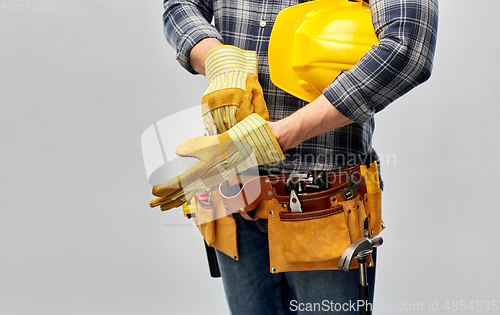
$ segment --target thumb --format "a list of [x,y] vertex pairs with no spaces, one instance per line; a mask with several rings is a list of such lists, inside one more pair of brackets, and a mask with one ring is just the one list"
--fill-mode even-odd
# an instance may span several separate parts
[[251,89],[252,97],[253,112],[260,115],[264,120],[269,121],[269,116],[267,106],[264,97],[262,88],[256,76],[250,75],[247,82],[247,86]]
[[175,149],[175,153],[179,156],[184,157],[190,157],[197,158],[201,160],[205,161],[206,156],[203,152],[207,150],[207,148],[216,147],[218,143],[217,135],[210,136],[201,136],[189,139],[183,142]]
[[224,133],[219,135],[196,137],[185,141],[178,146],[175,151],[176,154],[182,157],[193,157],[205,162],[207,166],[212,166],[224,160],[228,157],[232,155],[237,151],[236,147],[227,133]]

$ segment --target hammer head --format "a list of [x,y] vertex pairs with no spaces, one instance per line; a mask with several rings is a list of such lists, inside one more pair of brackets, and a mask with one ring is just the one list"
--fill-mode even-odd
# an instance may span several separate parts
[[372,252],[373,248],[377,247],[383,244],[383,239],[379,234],[375,234],[371,238],[363,237],[357,240],[350,245],[344,252],[340,259],[338,266],[340,270],[348,271],[350,267],[351,263],[354,258],[366,257]]

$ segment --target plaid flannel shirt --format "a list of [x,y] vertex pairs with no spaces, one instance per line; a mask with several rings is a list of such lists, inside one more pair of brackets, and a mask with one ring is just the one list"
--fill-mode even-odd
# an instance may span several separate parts
[[[431,73],[437,34],[438,8],[438,0],[370,0],[373,26],[380,43],[372,47],[352,69],[339,75],[323,92],[327,99],[344,115],[354,121],[354,123],[307,140],[298,146],[285,152],[286,160],[274,165],[266,166],[276,171],[292,171],[331,170],[348,167],[357,164],[360,158],[370,150],[374,126],[374,115],[395,100],[429,78]],[[237,46],[242,49],[256,51],[259,58],[258,77],[263,89],[271,121],[283,119],[305,105],[305,102],[277,88],[270,80],[267,51],[270,36],[277,14],[283,9],[305,1],[249,0],[215,0],[211,1],[193,0],[164,0],[165,11],[163,16],[165,36],[170,44],[176,49],[177,59],[183,67],[195,74],[189,62],[191,48],[204,38],[216,38],[225,44]]]

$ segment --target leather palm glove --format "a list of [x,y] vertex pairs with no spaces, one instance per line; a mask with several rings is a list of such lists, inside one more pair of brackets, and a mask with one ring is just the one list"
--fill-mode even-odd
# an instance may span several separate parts
[[262,87],[258,81],[257,74],[258,59],[256,52],[243,50],[234,46],[226,45],[216,47],[209,51],[205,59],[205,69],[208,82],[208,87],[202,98],[202,113],[205,126],[209,134],[212,135],[225,132],[249,115],[253,113],[258,113],[264,120],[269,120],[269,116],[263,94]]
[[238,173],[256,166],[284,160],[283,152],[265,120],[257,114],[252,114],[225,132],[219,135],[197,137],[187,140],[176,148],[175,153],[182,157],[193,157],[200,160],[182,174],[161,185],[154,185],[152,194],[158,197],[150,202],[151,207],[161,206],[161,210],[166,210],[180,206],[187,200],[191,199],[194,195],[219,184],[229,179]]

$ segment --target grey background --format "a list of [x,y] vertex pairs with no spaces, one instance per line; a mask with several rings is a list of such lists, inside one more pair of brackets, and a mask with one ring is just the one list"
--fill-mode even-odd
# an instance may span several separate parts
[[[149,208],[150,192],[141,157],[140,136],[147,127],[166,116],[198,104],[206,84],[203,76],[191,76],[176,63],[174,52],[164,40],[162,30],[162,1],[98,0],[54,1],[55,10],[44,12],[24,7],[19,10],[0,9],[0,314],[227,314],[221,282],[210,278],[201,237],[179,209],[165,213]],[[434,74],[431,79],[378,114],[374,146],[385,160],[383,172],[386,185],[384,196],[385,244],[380,249],[375,301],[383,308],[378,314],[394,313],[399,303],[422,305],[428,314],[429,303],[439,303],[439,313],[445,313],[446,301],[490,301],[498,298],[498,226],[500,219],[498,203],[499,156],[497,122],[498,54],[497,14],[500,3],[491,1],[441,0],[440,5],[440,27]]]

